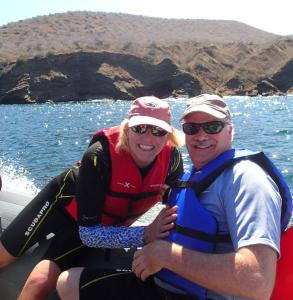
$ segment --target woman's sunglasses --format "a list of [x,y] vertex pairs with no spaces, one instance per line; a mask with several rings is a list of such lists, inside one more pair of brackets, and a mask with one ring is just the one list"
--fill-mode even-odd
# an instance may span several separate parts
[[130,127],[132,131],[136,133],[141,135],[147,132],[149,128],[151,130],[151,134],[157,137],[161,137],[166,135],[167,133],[168,132],[164,130],[159,127],[150,125],[136,125],[138,126],[134,126]]
[[182,128],[184,133],[188,135],[193,135],[197,134],[200,130],[201,127],[203,129],[205,133],[210,134],[216,134],[220,133],[227,124],[221,121],[210,121],[212,122],[200,123],[186,123],[182,124]]

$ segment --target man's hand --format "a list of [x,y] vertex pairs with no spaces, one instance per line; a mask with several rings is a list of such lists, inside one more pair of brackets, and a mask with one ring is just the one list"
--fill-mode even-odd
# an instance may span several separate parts
[[136,276],[143,281],[147,279],[151,275],[156,273],[162,269],[164,262],[170,254],[171,250],[171,243],[161,240],[156,241],[152,242],[145,246],[141,249],[135,252],[132,264],[132,269]]

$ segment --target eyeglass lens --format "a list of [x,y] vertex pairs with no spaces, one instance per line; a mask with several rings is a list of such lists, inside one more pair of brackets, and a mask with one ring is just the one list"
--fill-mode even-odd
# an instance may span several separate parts
[[212,122],[200,123],[186,123],[182,124],[182,128],[184,133],[188,135],[194,135],[198,133],[201,127],[203,129],[205,133],[210,134],[216,134],[222,131],[223,129],[226,125],[227,124],[221,121],[210,121]]
[[150,125],[139,125],[131,127],[132,131],[136,132],[134,133],[142,134],[146,133],[149,128],[151,130],[151,134],[155,136],[163,136],[167,134],[167,131],[164,130],[159,127]]

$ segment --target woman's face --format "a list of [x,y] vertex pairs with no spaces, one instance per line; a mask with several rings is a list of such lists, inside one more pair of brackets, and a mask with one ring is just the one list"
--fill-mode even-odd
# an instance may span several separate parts
[[151,127],[153,126],[149,125],[145,133],[141,133],[135,132],[132,128],[128,128],[127,133],[128,142],[129,146],[129,151],[134,160],[138,167],[145,167],[149,165],[161,151],[167,142],[168,133],[163,136],[155,136],[152,132]]

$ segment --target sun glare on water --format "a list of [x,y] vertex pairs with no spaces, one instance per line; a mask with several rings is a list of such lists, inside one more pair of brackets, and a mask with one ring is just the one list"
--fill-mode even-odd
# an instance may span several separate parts
[[2,189],[7,191],[11,191],[27,195],[32,196],[36,195],[38,191],[39,191],[31,180],[29,180],[24,169],[16,169],[11,163],[4,161],[0,159],[0,175],[2,179]]

